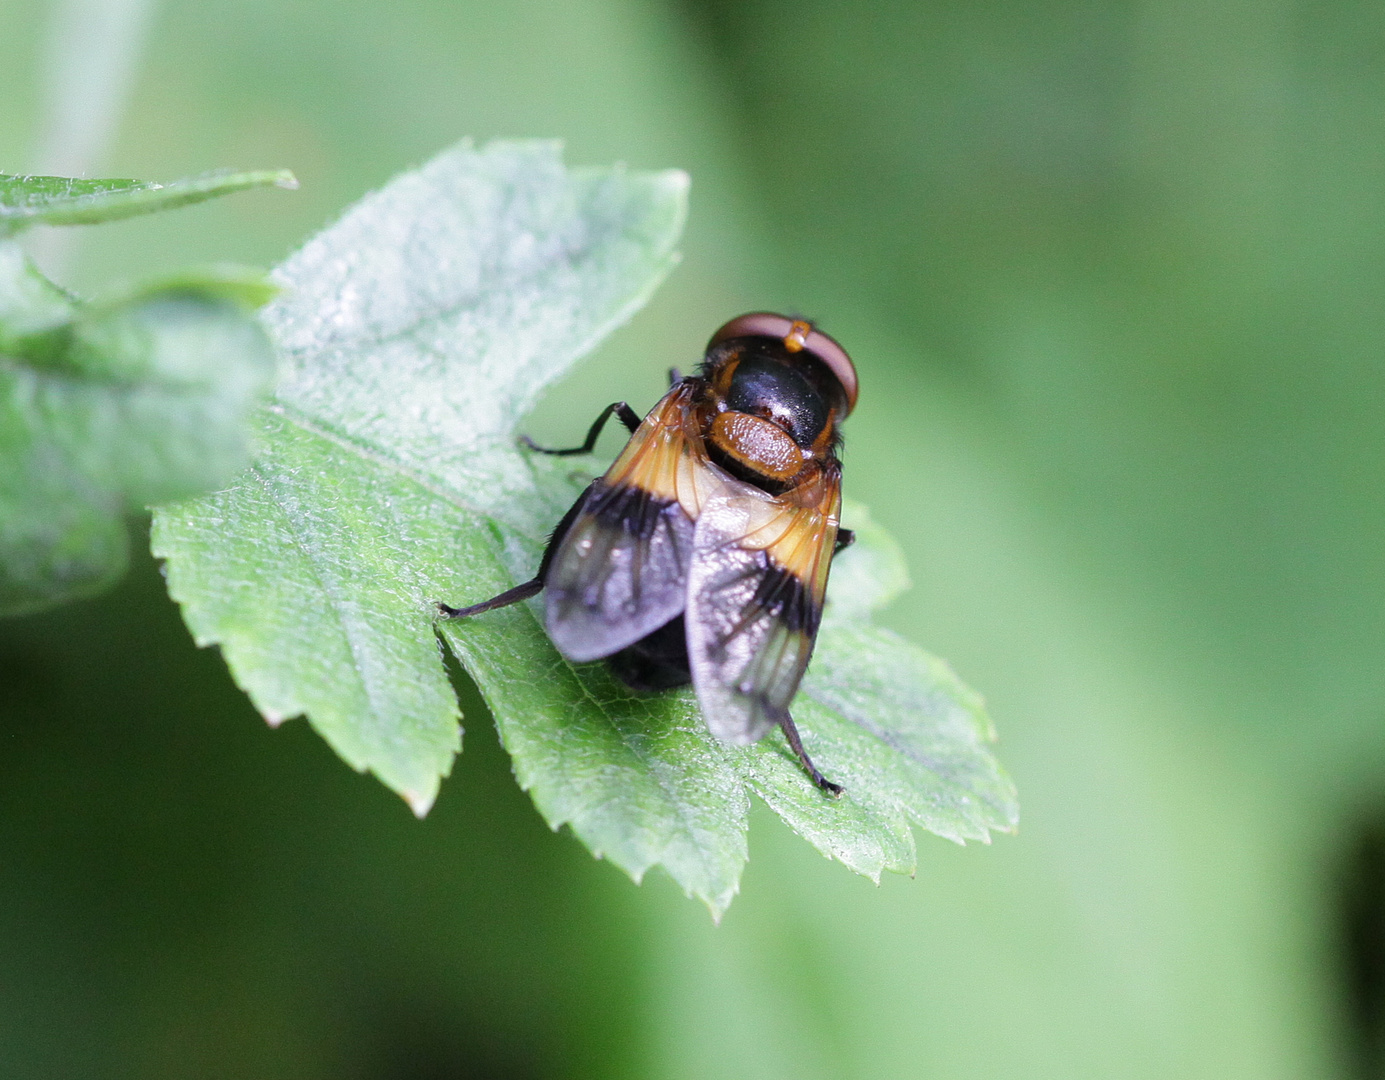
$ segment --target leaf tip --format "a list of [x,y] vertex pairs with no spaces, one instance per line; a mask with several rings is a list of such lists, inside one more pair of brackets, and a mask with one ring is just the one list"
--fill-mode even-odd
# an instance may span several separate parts
[[277,171],[274,175],[272,181],[273,186],[285,190],[298,190],[300,186],[300,182],[292,171],[286,169]]
[[698,896],[707,908],[712,919],[714,926],[718,926],[738,892],[738,888],[733,888],[713,897],[702,895]]
[[399,792],[417,818],[424,819],[430,811],[436,797],[436,792],[423,793],[405,789]]
[[691,176],[687,171],[680,169],[667,169],[661,174],[661,178],[672,194],[682,196],[689,192],[691,185]]

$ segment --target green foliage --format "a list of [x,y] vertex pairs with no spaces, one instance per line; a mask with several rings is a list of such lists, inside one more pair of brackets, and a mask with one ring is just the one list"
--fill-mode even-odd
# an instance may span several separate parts
[[112,221],[189,205],[232,193],[266,185],[295,190],[298,181],[288,170],[236,171],[221,170],[164,184],[124,179],[86,179],[44,176],[20,176],[0,174],[0,237],[11,235],[30,225],[83,225]]
[[515,428],[542,390],[641,305],[675,263],[688,190],[685,174],[565,169],[552,143],[496,143],[479,151],[462,144],[363,200],[276,271],[285,291],[264,313],[286,367],[273,401],[256,416],[257,448],[252,466],[224,492],[156,510],[152,549],[167,562],[168,586],[199,644],[219,644],[236,679],[272,724],[301,713],[354,768],[371,771],[424,814],[460,747],[459,713],[438,648],[439,633],[476,681],[493,712],[519,781],[553,828],[568,824],[590,849],[638,878],[656,863],[719,914],[734,895],[745,858],[749,793],[756,792],[816,847],[868,875],[914,867],[910,821],[960,841],[1014,826],[1014,792],[984,744],[992,737],[979,703],[941,664],[863,619],[905,583],[898,553],[862,517],[863,541],[842,557],[841,578],[855,586],[833,600],[817,661],[795,715],[821,767],[848,789],[835,803],[812,787],[777,734],[749,750],[723,746],[706,731],[690,692],[636,698],[598,665],[569,665],[554,649],[527,605],[437,628],[435,602],[471,603],[531,575],[548,532],[599,465],[538,457],[519,450]]
[[0,614],[23,613],[100,590],[123,571],[127,556],[124,514],[149,503],[215,487],[242,467],[246,459],[244,424],[250,405],[270,383],[274,366],[272,350],[247,308],[266,293],[266,282],[252,272],[225,270],[193,272],[95,304],[78,302],[41,277],[15,244],[0,242]]
[[235,475],[248,461],[245,422],[251,407],[273,381],[273,352],[252,311],[272,297],[275,288],[258,272],[231,267],[196,269],[110,293],[94,302],[82,302],[43,277],[13,239],[2,239],[31,224],[95,223],[181,205],[267,183],[290,184],[290,173],[216,174],[163,185],[132,181],[0,176],[0,614],[19,614],[99,591],[122,572],[128,555],[123,514],[151,503],[207,491]]

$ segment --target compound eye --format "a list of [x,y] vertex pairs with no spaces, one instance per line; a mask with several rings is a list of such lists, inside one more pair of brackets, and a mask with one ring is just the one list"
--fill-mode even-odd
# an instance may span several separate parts
[[813,327],[812,323],[769,312],[756,312],[741,315],[722,326],[712,337],[708,346],[709,350],[724,341],[740,337],[766,337],[779,339],[790,353],[806,352],[815,357],[829,369],[841,385],[845,394],[848,414],[854,409],[858,392],[858,383],[855,368],[844,348],[831,337]]

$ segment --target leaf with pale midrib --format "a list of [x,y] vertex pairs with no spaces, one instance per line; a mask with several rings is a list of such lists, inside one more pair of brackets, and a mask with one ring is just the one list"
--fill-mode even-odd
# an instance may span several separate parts
[[827,801],[806,779],[777,733],[749,750],[723,746],[708,733],[689,691],[637,698],[615,682],[600,664],[572,666],[556,653],[528,604],[436,627],[434,602],[472,603],[531,575],[550,529],[582,489],[581,465],[519,451],[516,427],[544,388],[639,307],[674,264],[688,186],[684,174],[564,169],[556,144],[530,142],[457,147],[363,200],[290,259],[275,275],[286,291],[265,313],[287,372],[258,421],[259,449],[251,467],[227,491],[158,511],[152,546],[167,563],[169,586],[199,644],[219,643],[236,679],[272,723],[301,713],[355,768],[371,770],[423,814],[460,747],[459,714],[436,643],[439,633],[472,675],[492,711],[518,778],[551,826],[568,825],[592,851],[637,877],[658,864],[717,914],[731,901],[744,864],[749,793],[758,793],[817,847],[870,876],[914,866],[910,821],[952,838],[983,838],[1015,821],[1014,791],[985,746],[991,736],[978,702],[938,662],[864,620],[903,580],[897,553],[883,539],[842,555],[843,575],[861,586],[824,625],[821,653],[796,707],[820,765],[849,789],[842,801]]

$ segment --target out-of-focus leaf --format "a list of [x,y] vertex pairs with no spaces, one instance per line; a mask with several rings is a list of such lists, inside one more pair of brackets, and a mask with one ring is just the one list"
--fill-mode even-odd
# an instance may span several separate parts
[[122,571],[126,557],[125,513],[154,502],[206,491],[235,475],[247,462],[245,423],[252,406],[269,385],[275,368],[271,346],[249,308],[266,295],[267,282],[254,272],[224,268],[185,274],[93,303],[78,302],[43,278],[13,242],[0,241],[0,615],[26,612],[97,591]]
[[31,225],[81,225],[112,221],[184,206],[252,188],[270,186],[293,189],[299,185],[291,172],[284,170],[233,171],[221,170],[165,183],[122,179],[90,179],[0,174],[0,238]]
[[[459,717],[436,646],[435,602],[472,603],[532,575],[547,535],[596,465],[523,453],[514,442],[518,422],[546,386],[640,305],[675,262],[688,185],[684,174],[565,170],[553,143],[497,143],[479,151],[459,146],[362,201],[277,271],[286,293],[265,312],[288,369],[259,423],[259,450],[251,468],[224,492],[157,511],[153,545],[198,642],[219,643],[238,682],[272,723],[302,712],[351,765],[372,771],[423,814],[460,745]],[[958,840],[1014,824],[1014,792],[985,746],[990,736],[975,700],[942,666],[890,635],[847,619],[883,603],[904,581],[899,559],[862,516],[862,542],[840,564],[853,596],[839,599],[802,704],[803,727],[824,770],[849,785],[845,798],[831,802],[809,783],[777,734],[748,750],[723,746],[708,733],[689,691],[637,698],[596,665],[570,665],[554,650],[528,604],[440,628],[488,700],[520,781],[554,829],[567,823],[591,850],[637,877],[658,864],[718,914],[733,898],[745,859],[748,792],[757,791],[816,846],[866,874],[913,867],[910,820]]]
[[911,583],[904,554],[897,541],[872,518],[866,507],[849,499],[843,499],[842,524],[854,532],[856,541],[833,559],[825,616],[826,620],[863,618],[884,607],[909,588]]

